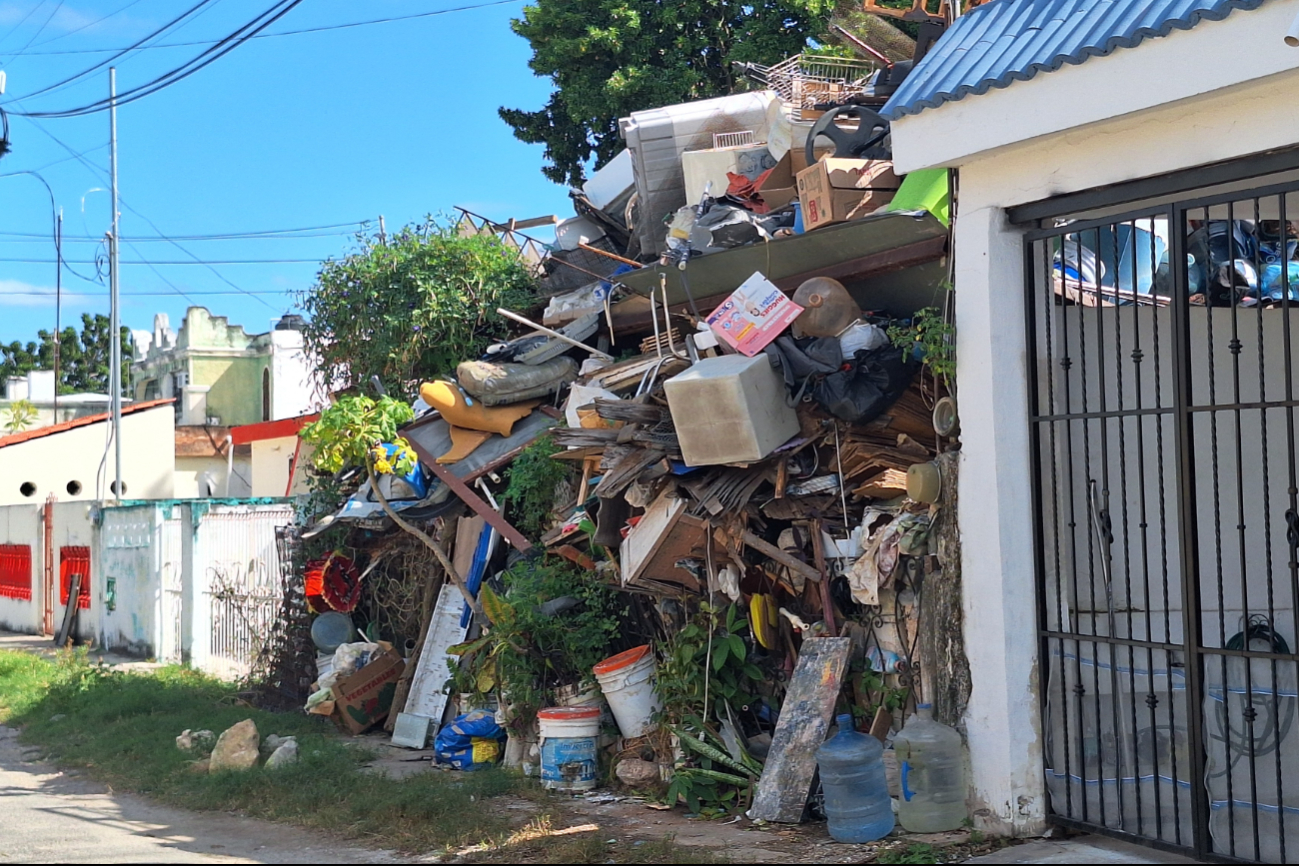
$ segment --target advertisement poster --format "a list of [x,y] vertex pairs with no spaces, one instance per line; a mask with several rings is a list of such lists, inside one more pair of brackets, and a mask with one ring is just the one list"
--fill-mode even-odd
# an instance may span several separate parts
[[745,356],[752,357],[773,341],[794,321],[804,309],[792,301],[760,272],[756,272],[707,317],[707,322],[717,336]]

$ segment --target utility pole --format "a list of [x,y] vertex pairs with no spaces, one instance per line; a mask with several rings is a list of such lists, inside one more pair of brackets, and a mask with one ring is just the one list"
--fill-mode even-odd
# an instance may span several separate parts
[[379,225],[379,239],[381,245],[386,245],[386,233],[384,216],[381,214],[378,219]]
[[62,208],[60,208],[57,217],[55,241],[56,247],[56,326],[54,334],[53,357],[53,367],[55,376],[53,401],[54,415],[54,423],[59,423],[58,412],[58,394],[60,378],[60,343],[61,321],[61,266],[62,262],[61,247],[63,216]]
[[112,416],[112,433],[115,451],[115,482],[112,493],[119,502],[123,495],[122,477],[121,411],[122,399],[119,282],[120,261],[119,250],[120,229],[119,220],[117,154],[116,79],[116,67],[109,67],[110,104],[110,162],[112,219],[111,240],[109,250],[110,264],[110,381]]

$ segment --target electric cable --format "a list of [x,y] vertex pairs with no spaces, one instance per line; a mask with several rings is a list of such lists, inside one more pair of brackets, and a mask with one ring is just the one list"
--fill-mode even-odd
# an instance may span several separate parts
[[6,32],[0,39],[1,44],[21,28],[26,22],[40,7],[44,5],[45,0],[40,0],[25,14],[21,20]]
[[[75,34],[84,30],[97,25],[138,4],[142,0],[131,0],[127,4],[99,18],[46,40],[36,44],[37,48],[41,45],[46,45]],[[14,56],[9,53],[2,53],[0,56]],[[109,50],[119,50],[117,49],[106,49]]]
[[[204,235],[172,235],[173,240],[184,241],[240,240],[294,240],[300,238],[335,237],[351,235],[355,231],[325,231],[330,229],[351,228],[363,229],[369,225],[369,220],[360,220],[355,222],[287,229],[275,229],[223,232]],[[0,238],[45,238],[44,234],[32,232],[18,232],[0,231]],[[141,237],[123,237],[123,242],[155,242],[164,240],[163,238],[147,236]],[[86,242],[90,241],[99,242],[99,238],[88,236],[66,236],[62,239],[66,241]]]
[[[400,22],[523,2],[526,0],[492,0],[492,2],[479,3],[425,12],[360,21],[267,33],[260,33],[249,38],[260,39],[312,34],[375,25]],[[27,52],[24,56],[47,56],[106,53],[126,49],[110,48],[85,49]],[[182,42],[171,42],[140,46],[134,50],[140,51],[163,48],[193,47],[216,44],[217,39]],[[0,57],[13,56],[7,52],[0,52]],[[44,45],[56,40],[52,39],[37,45]]]
[[[56,111],[12,112],[27,117],[62,118],[85,116],[107,110],[115,104],[120,107],[154,94],[200,71],[242,45],[250,36],[260,32],[301,4],[302,0],[278,0],[273,5],[195,57],[144,84],[127,90],[114,97],[105,97],[75,108]],[[25,100],[53,89],[46,88],[19,98]],[[101,67],[112,59],[102,62],[92,69]],[[204,4],[212,0],[203,0]]]
[[201,0],[184,12],[135,42],[130,46],[117,52],[112,56],[64,79],[11,101],[16,102],[54,91],[84,78],[94,72],[107,66],[170,29],[201,9],[218,0]]
[[[52,223],[57,224],[58,215],[56,201],[51,187],[44,177],[34,170],[25,170],[0,174],[0,178],[20,176],[24,175],[34,177],[45,187],[50,201],[52,218]],[[86,277],[75,270],[56,248],[58,258],[54,260],[47,260],[43,263],[58,263],[69,272],[81,279],[90,282],[97,282],[93,279]],[[51,239],[54,236],[52,230]]]
[[[160,238],[167,240],[174,246],[197,262],[204,264],[223,282],[240,292],[256,299],[265,306],[278,313],[277,309],[246,290],[232,282],[209,264],[205,263],[197,256],[180,244],[163,234],[156,224],[141,212],[134,208],[124,199],[118,196],[119,204],[146,222],[157,233]],[[30,118],[26,118],[31,124],[70,153],[76,153],[72,148],[51,132],[45,129],[43,125]],[[78,157],[78,161],[99,178],[104,180],[104,176],[99,169],[83,157]]]
[[28,40],[15,54],[21,55],[35,40],[45,29],[53,18],[62,8],[65,4],[65,0],[59,0],[54,9],[32,36]]

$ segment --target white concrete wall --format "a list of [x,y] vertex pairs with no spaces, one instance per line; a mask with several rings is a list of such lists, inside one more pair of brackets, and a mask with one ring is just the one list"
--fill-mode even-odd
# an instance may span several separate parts
[[1299,11],[1299,0],[1283,0],[1125,50],[896,121],[892,126],[895,163],[901,172],[942,165],[960,168],[954,242],[959,399],[962,433],[960,501],[967,644],[974,686],[965,723],[970,748],[973,816],[979,827],[1025,835],[1041,831],[1046,813],[1037,636],[1028,624],[1036,622],[1033,551],[1024,292],[1023,232],[1007,223],[1005,208],[1018,204],[1299,144],[1299,113],[1290,108],[1291,93],[1299,92],[1299,50],[1284,47],[1280,38]]
[[[291,462],[299,441],[296,435],[253,442],[251,446],[252,453],[251,466],[251,496],[256,497],[282,497],[286,495]],[[309,492],[307,480],[311,457],[315,447],[303,442],[298,455],[293,488],[287,491],[288,495],[297,495]]]
[[318,411],[325,405],[324,390],[319,387],[305,352],[302,333],[296,330],[272,330],[270,334],[272,350],[271,365],[271,420],[282,420]]
[[42,505],[30,504],[26,505],[0,506],[0,544],[27,545],[31,547],[32,595],[30,600],[24,600],[0,597],[0,629],[17,632],[33,634],[40,633],[42,625],[44,586],[41,533]]
[[[200,492],[199,483],[206,472],[216,483],[216,497],[252,497],[252,468],[251,459],[236,456],[232,464],[233,472],[228,472],[227,460],[219,457],[178,457],[175,462],[174,485],[174,497],[178,499],[203,498],[207,495]],[[227,474],[231,483],[226,487]],[[279,495],[283,494],[282,487]]]
[[[61,502],[98,499],[96,479],[106,497],[114,475],[114,458],[111,447],[104,461],[109,422],[93,423],[0,448],[0,505],[40,503],[52,492]],[[174,488],[174,410],[170,404],[124,415],[122,419],[122,476],[127,499],[171,498]],[[30,496],[25,496],[20,490],[25,481],[36,485]],[[72,493],[68,485],[75,483],[80,486],[78,492]]]

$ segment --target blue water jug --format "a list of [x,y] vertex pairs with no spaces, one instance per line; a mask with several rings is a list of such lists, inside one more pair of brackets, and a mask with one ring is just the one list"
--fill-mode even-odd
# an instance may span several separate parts
[[837,841],[847,843],[866,843],[885,837],[894,829],[895,821],[891,800],[888,791],[883,762],[883,747],[875,737],[854,731],[852,715],[845,714],[838,717],[839,733],[817,749],[816,758],[819,766],[830,836]]

